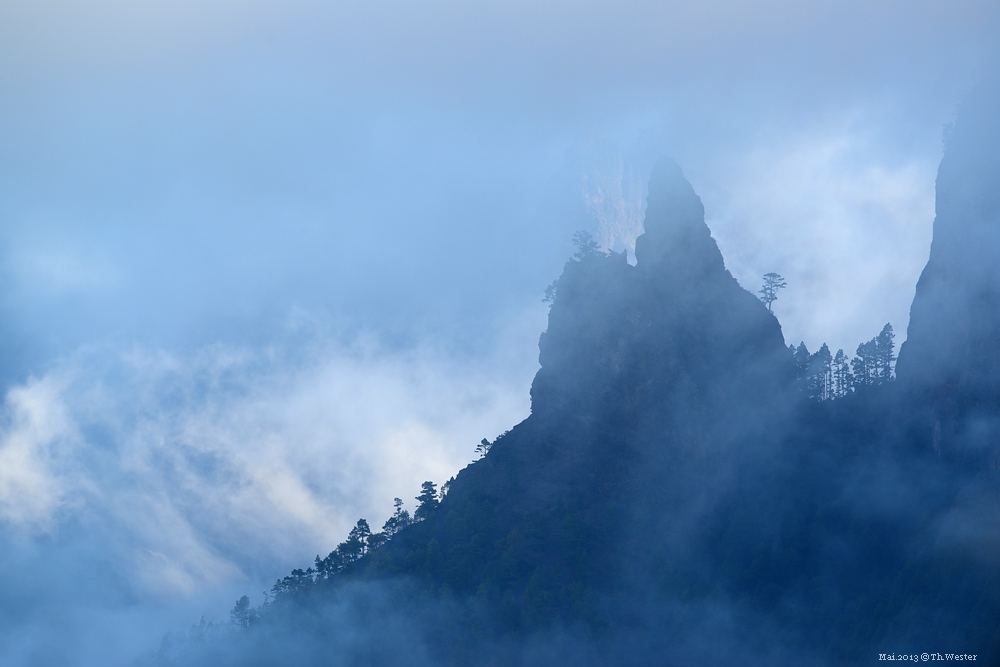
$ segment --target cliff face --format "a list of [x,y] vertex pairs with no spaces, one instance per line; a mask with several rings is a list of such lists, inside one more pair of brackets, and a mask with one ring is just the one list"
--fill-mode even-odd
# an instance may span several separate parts
[[[488,456],[461,471],[437,514],[400,535],[372,558],[380,573],[428,572],[433,585],[473,596],[501,615],[480,623],[499,635],[581,624],[596,634],[578,644],[590,660],[609,650],[611,664],[694,664],[721,664],[739,655],[743,664],[865,664],[879,650],[916,641],[966,642],[994,655],[1000,638],[999,570],[978,555],[989,540],[992,511],[1000,516],[995,484],[933,451],[926,421],[911,408],[941,373],[950,372],[964,391],[987,392],[1000,375],[1000,367],[972,368],[976,349],[994,350],[997,310],[976,306],[993,298],[995,275],[993,157],[981,155],[972,166],[958,164],[959,148],[950,148],[955,164],[942,165],[942,198],[933,254],[914,305],[913,341],[901,359],[900,381],[822,404],[804,399],[776,318],[731,276],[704,220],[702,203],[675,163],[663,159],[652,173],[644,233],[637,241],[634,268],[620,255],[585,252],[565,266],[539,347],[541,367],[532,385],[532,415],[497,441]],[[955,330],[933,312],[940,307],[965,322]],[[712,637],[742,635],[759,641],[716,645]],[[986,171],[968,184],[959,178],[968,169]],[[954,419],[954,432],[971,422]]]
[[[486,601],[486,608],[505,610],[484,625],[500,632],[527,632],[559,623],[604,628],[626,625],[645,634],[633,648],[643,665],[659,652],[650,645],[676,634],[662,608],[681,590],[711,590],[704,571],[713,557],[705,550],[704,537],[720,524],[714,514],[742,473],[745,477],[763,450],[775,451],[794,393],[794,368],[776,319],[757,298],[740,287],[728,271],[706,225],[702,203],[675,163],[664,159],[651,176],[645,233],[636,244],[637,266],[629,266],[624,255],[588,252],[568,263],[558,282],[547,328],[539,343],[541,367],[532,385],[532,414],[497,441],[487,456],[459,473],[437,513],[401,534],[374,555],[372,568],[381,573],[429,572],[436,585]],[[636,629],[636,617],[652,625],[647,632]],[[746,539],[732,530],[725,544]]]
[[[701,564],[678,551],[701,538],[678,539],[679,526],[691,531],[707,515],[741,462],[774,437],[776,414],[786,409],[794,381],[793,366],[776,319],[757,298],[741,288],[728,271],[706,225],[702,203],[675,163],[665,160],[657,165],[650,180],[646,232],[636,243],[637,266],[628,265],[625,255],[588,252],[568,263],[558,282],[548,326],[539,343],[541,367],[531,387],[532,415],[496,441],[488,455],[460,472],[437,513],[407,530],[373,555],[371,568],[383,574],[425,572],[436,582],[509,610],[504,632],[524,631],[556,622],[619,623],[635,596],[662,589],[663,561],[672,560],[677,571],[694,572]],[[672,587],[681,575],[669,577]]]
[[[532,384],[532,415],[496,441],[488,455],[460,472],[437,511],[372,554],[366,572],[422,578],[432,586],[477,600],[466,627],[467,662],[497,638],[587,628],[571,640],[580,664],[865,664],[880,650],[927,640],[989,648],[1000,618],[996,569],[977,560],[987,520],[983,508],[997,507],[993,491],[928,447],[927,422],[912,421],[906,393],[891,384],[825,403],[805,399],[776,318],[731,276],[704,220],[702,203],[676,164],[663,159],[651,174],[644,234],[636,241],[636,267],[620,255],[585,250],[565,266],[539,347],[541,367]],[[911,384],[946,365],[962,373],[964,338],[943,326],[931,333],[918,316],[916,342],[906,349],[901,374]],[[983,263],[989,253],[942,214],[939,236],[955,246],[945,255],[937,238],[934,257],[958,259],[974,245]],[[930,268],[914,308],[943,297],[934,282],[952,274]],[[947,365],[919,337],[953,336]],[[515,654],[490,658],[496,664],[550,664],[550,659],[526,660],[515,642]],[[975,334],[988,341],[992,313],[973,319]],[[964,275],[956,286],[967,300],[982,298]],[[979,184],[977,194],[988,196],[989,184]]]
[[[996,447],[995,404],[1000,377],[998,309],[997,157],[978,145],[1000,142],[987,105],[966,109],[941,168],[934,246],[915,298],[909,340],[900,355],[899,380],[819,403],[801,391],[776,318],[730,275],[705,223],[702,203],[673,161],[660,161],[650,180],[645,232],[636,243],[637,266],[585,246],[559,277],[531,391],[532,414],[495,441],[488,454],[459,472],[439,506],[366,555],[316,579],[299,570],[264,618],[314,651],[315,660],[295,664],[329,664],[330,636],[362,635],[367,652],[400,646],[395,628],[404,628],[433,664],[539,666],[561,661],[584,665],[737,664],[746,665],[862,665],[884,651],[959,647],[988,661],[1000,656],[999,468],[982,465],[983,457],[941,456],[944,440]],[[248,633],[243,654],[261,663],[273,635]],[[407,649],[397,657],[344,657],[344,664],[416,664]],[[178,664],[248,664],[247,660],[216,660]],[[350,611],[324,616],[332,600]],[[346,631],[330,617],[358,625]]]
[[897,373],[900,382],[937,405],[940,412],[1000,409],[1000,149],[1000,85],[993,85],[983,84],[963,105],[947,142],[936,183],[936,214],[929,260],[920,277],[912,306],[906,341],[900,350]]

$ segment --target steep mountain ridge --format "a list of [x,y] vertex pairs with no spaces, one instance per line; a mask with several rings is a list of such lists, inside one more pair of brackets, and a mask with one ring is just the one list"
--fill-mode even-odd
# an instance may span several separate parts
[[725,490],[731,486],[742,464],[778,444],[773,424],[783,422],[797,391],[794,367],[776,319],[758,299],[741,288],[728,271],[704,220],[703,205],[674,162],[662,159],[651,175],[645,233],[636,244],[637,266],[629,266],[624,254],[604,254],[584,245],[557,282],[548,325],[539,342],[541,367],[531,387],[532,415],[496,441],[488,455],[459,473],[439,509],[427,520],[406,530],[369,557],[365,577],[422,576],[455,594],[474,597],[488,616],[472,624],[486,629],[479,642],[570,626],[603,636],[640,632],[652,611],[637,604],[658,606],[683,585],[704,587],[697,556],[676,543],[685,531],[693,544],[702,540],[700,523],[708,522]]
[[[429,538],[444,565],[431,579],[498,612],[479,627],[493,628],[477,641],[584,626],[586,656],[612,651],[618,664],[713,662],[754,648],[744,664],[861,664],[889,643],[966,641],[996,656],[1000,618],[995,564],[969,555],[970,537],[956,539],[955,524],[982,531],[998,487],[939,457],[907,380],[818,404],[805,398],[776,318],[731,277],[704,221],[703,205],[674,162],[662,159],[651,175],[645,233],[637,240],[634,268],[621,256],[584,251],[564,269],[539,347],[541,367],[532,386],[532,416],[496,442],[491,453],[458,475],[438,513],[371,557],[368,576],[411,575],[430,559]],[[740,637],[721,647],[710,642],[714,631]],[[483,548],[474,559],[466,549],[478,539]],[[532,661],[508,656],[505,665]],[[909,497],[901,507],[888,498]]]
[[657,164],[650,179],[646,231],[636,242],[636,267],[627,264],[624,254],[605,257],[595,252],[569,263],[557,284],[557,296],[550,311],[549,324],[539,343],[541,367],[532,385],[532,416],[544,414],[588,393],[592,398],[611,385],[634,394],[632,403],[649,408],[665,400],[693,401],[703,407],[727,392],[744,393],[753,382],[758,396],[774,390],[790,380],[794,372],[790,366],[776,371],[787,358],[779,323],[755,297],[742,289],[724,266],[722,256],[704,221],[704,207],[674,161],[663,159]]
[[999,148],[998,97],[981,94],[964,109],[941,166],[933,248],[914,301],[908,340],[900,355],[899,378],[823,402],[808,397],[774,315],[731,276],[704,220],[704,206],[675,163],[661,159],[651,174],[645,229],[636,244],[636,266],[629,265],[624,254],[602,254],[584,238],[555,285],[548,326],[539,341],[540,368],[531,387],[532,413],[456,476],[440,504],[381,544],[321,575],[299,571],[285,581],[277,599],[224,652],[165,664],[282,664],[281,643],[299,648],[297,664],[548,665],[560,660],[582,665],[862,665],[888,655],[955,652],[1000,665],[1000,475],[984,453],[995,450],[1000,419],[1000,315],[992,304],[1000,284],[997,268],[995,155],[975,145],[976,127],[989,126],[982,136]]

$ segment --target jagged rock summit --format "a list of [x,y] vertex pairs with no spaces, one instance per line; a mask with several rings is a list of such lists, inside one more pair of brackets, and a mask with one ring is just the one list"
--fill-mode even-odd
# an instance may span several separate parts
[[532,387],[533,413],[538,414],[557,408],[602,411],[621,402],[608,400],[609,391],[619,397],[626,390],[632,417],[622,413],[616,417],[631,426],[637,417],[647,422],[655,415],[666,414],[665,405],[686,405],[703,416],[738,398],[741,406],[747,405],[747,397],[773,397],[790,381],[792,372],[779,323],[755,296],[743,289],[725,267],[722,255],[706,224],[702,202],[675,162],[663,157],[651,173],[644,234],[636,240],[636,267],[628,265],[624,255],[590,254],[568,264],[559,280],[547,330],[540,339],[540,368]]
[[487,456],[467,467],[455,478],[440,511],[397,537],[373,555],[371,568],[382,573],[426,571],[453,591],[511,605],[510,629],[572,617],[595,619],[602,604],[629,606],[632,595],[646,586],[633,578],[649,570],[651,553],[661,557],[674,546],[663,542],[656,546],[639,538],[650,531],[668,535],[677,519],[662,507],[679,506],[730,478],[739,459],[774,435],[772,415],[785,404],[795,373],[777,321],[758,299],[742,288],[727,270],[704,219],[704,206],[675,163],[662,159],[651,175],[645,233],[637,242],[637,266],[628,265],[626,256],[583,247],[558,278],[547,329],[539,339],[540,368],[531,387],[532,415],[496,440]]
[[[539,341],[540,368],[532,385],[532,415],[495,441],[488,455],[460,472],[437,513],[402,534],[372,556],[379,573],[425,573],[433,585],[481,600],[498,615],[476,622],[496,633],[525,633],[552,627],[586,627],[585,654],[591,664],[865,664],[882,644],[903,645],[920,635],[984,643],[999,613],[986,581],[992,576],[935,540],[967,478],[910,435],[894,386],[821,403],[803,393],[776,317],[731,276],[704,220],[704,206],[676,163],[664,158],[651,174],[644,234],[636,241],[636,264],[584,245],[557,281],[548,326]],[[733,659],[713,638],[742,633],[788,652]],[[714,604],[720,604],[737,628],[715,625]],[[887,519],[884,498],[912,499]],[[922,607],[936,610],[933,622],[912,615]],[[549,664],[509,658],[495,664]],[[816,649],[830,660],[811,660]],[[615,657],[599,658],[602,645]]]
[[[636,244],[637,265],[583,242],[557,282],[547,328],[539,342],[540,367],[532,385],[532,415],[495,440],[487,454],[458,473],[445,497],[400,529],[364,545],[357,530],[313,571],[296,570],[278,584],[261,629],[250,628],[232,656],[166,664],[286,664],[290,641],[269,642],[269,638],[294,637],[305,665],[416,665],[414,647],[426,652],[428,664],[540,667],[558,662],[590,665],[866,665],[888,650],[965,650],[992,660],[1000,653],[1000,569],[995,558],[1000,504],[997,479],[931,448],[926,409],[910,409],[945,370],[956,372],[957,386],[979,390],[997,380],[997,369],[972,367],[997,334],[994,309],[981,313],[973,306],[992,303],[994,221],[991,171],[964,181],[961,155],[972,155],[975,170],[996,162],[959,134],[942,169],[935,247],[914,303],[914,318],[898,381],[863,388],[833,400],[815,401],[803,390],[776,318],[729,274],[707,226],[702,203],[675,163],[662,159],[651,176],[644,232]],[[982,421],[953,418],[954,432],[972,423],[980,434]],[[935,319],[943,311],[959,321]]]
[[705,213],[703,203],[683,174],[679,165],[671,159],[663,157],[657,162],[650,177],[644,228],[644,233],[637,239],[635,252],[637,263],[645,272],[661,271],[666,267],[675,272],[689,274],[720,272],[725,271],[723,258],[705,222]]

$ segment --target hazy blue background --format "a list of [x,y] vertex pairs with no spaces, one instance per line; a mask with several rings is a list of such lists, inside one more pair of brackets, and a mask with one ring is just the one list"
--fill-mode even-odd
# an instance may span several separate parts
[[226,615],[239,593],[257,593],[287,571],[329,551],[360,515],[381,526],[396,495],[410,502],[424,478],[442,482],[473,457],[474,445],[523,419],[546,310],[540,299],[570,253],[572,231],[586,227],[611,248],[627,248],[641,228],[645,177],[659,154],[673,155],[704,200],[710,226],[734,275],[753,292],[766,271],[782,272],[789,285],[775,305],[787,341],[852,349],[890,320],[902,340],[914,284],[927,256],[942,132],[985,61],[995,56],[1000,10],[995,2],[468,2],[24,2],[0,6],[0,534],[0,663],[18,664],[122,659],[158,640],[166,629]]

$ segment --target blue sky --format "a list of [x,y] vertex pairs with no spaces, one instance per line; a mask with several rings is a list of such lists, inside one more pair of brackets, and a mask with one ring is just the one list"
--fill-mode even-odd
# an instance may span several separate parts
[[[645,176],[659,154],[673,155],[705,202],[708,221],[733,274],[752,291],[765,271],[780,271],[790,284],[774,306],[788,341],[852,349],[891,321],[902,341],[914,283],[928,253],[942,130],[995,50],[1000,8],[992,2],[665,2],[367,2],[14,2],[0,6],[0,375],[4,393],[0,434],[0,532],[5,575],[0,662],[25,665],[57,635],[82,664],[114,644],[121,656],[202,615],[223,617],[233,600],[333,547],[359,515],[380,525],[397,494],[409,502],[424,479],[443,481],[473,457],[474,446],[526,417],[538,335],[545,325],[544,287],[558,275],[577,228],[625,248],[638,230]],[[40,564],[62,574],[38,581],[27,575]],[[78,586],[80,572],[101,572],[90,586]]]

